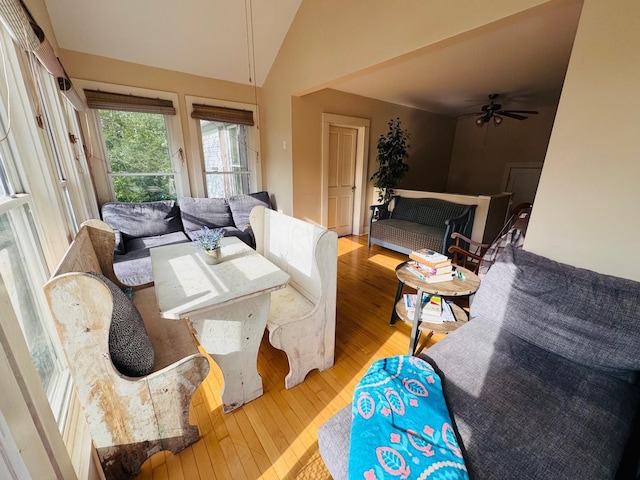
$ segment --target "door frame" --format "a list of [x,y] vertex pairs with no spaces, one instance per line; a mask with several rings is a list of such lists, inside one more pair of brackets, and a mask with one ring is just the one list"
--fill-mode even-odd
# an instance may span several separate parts
[[[543,162],[507,162],[504,167],[502,180],[501,185],[501,192],[507,192],[507,187],[511,173],[513,169],[543,169]],[[510,205],[509,212],[511,207],[512,205]],[[510,201],[513,203],[513,200]]]
[[356,160],[355,171],[355,188],[353,206],[352,235],[362,235],[364,231],[364,210],[366,203],[367,176],[369,141],[370,119],[346,116],[328,113],[322,113],[322,164],[321,187],[321,225],[327,228],[328,218],[328,189],[329,167],[329,132],[330,126],[352,128],[357,130]]

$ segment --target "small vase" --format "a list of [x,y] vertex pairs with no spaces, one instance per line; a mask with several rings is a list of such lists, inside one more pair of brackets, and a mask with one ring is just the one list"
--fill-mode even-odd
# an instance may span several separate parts
[[222,259],[221,248],[215,248],[217,249],[203,251],[205,260],[207,264],[212,265],[218,264],[221,260]]

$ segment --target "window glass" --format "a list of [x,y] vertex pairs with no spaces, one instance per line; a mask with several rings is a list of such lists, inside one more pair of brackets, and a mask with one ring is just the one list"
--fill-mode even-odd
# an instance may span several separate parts
[[110,174],[115,200],[125,202],[139,202],[172,199],[177,199],[175,175],[172,170],[165,119],[163,115],[109,110],[99,110],[99,114],[103,137],[106,147],[110,169]]
[[0,274],[13,308],[16,314],[41,381],[47,393],[51,394],[60,365],[50,337],[41,320],[45,318],[35,293],[42,285],[33,285],[33,278],[38,276],[31,271],[34,261],[38,261],[41,257],[41,253],[37,251],[32,240],[35,229],[31,221],[31,215],[27,204],[24,204],[0,215]]
[[242,125],[200,120],[200,129],[205,169],[207,197],[226,197],[237,194],[250,193],[251,174],[249,168],[247,146],[247,134],[246,127]]
[[[42,67],[39,67],[41,75],[38,82],[40,99],[43,110],[42,121],[44,129],[46,133],[48,142],[45,144],[49,147],[54,163],[59,187],[69,223],[75,234],[79,230],[77,217],[69,190],[68,180],[67,175],[63,161],[63,146],[59,144],[59,140],[63,141],[67,139],[60,139],[56,134],[53,122],[55,119],[52,110],[57,107],[56,102],[59,102],[59,96],[53,96],[44,87],[43,82],[52,82],[52,78],[43,77],[46,73]],[[64,126],[60,125],[57,127],[61,128]]]

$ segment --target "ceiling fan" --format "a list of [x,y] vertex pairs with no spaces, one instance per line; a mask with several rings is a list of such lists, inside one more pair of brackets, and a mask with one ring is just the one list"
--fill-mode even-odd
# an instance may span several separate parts
[[494,103],[494,101],[498,96],[498,94],[491,94],[487,96],[490,98],[490,103],[481,107],[481,111],[473,114],[479,116],[476,120],[476,125],[480,127],[489,122],[493,118],[494,125],[497,126],[501,125],[503,121],[503,117],[513,118],[519,120],[524,120],[529,117],[521,114],[531,115],[540,113],[538,111],[526,110],[512,110],[502,109],[502,105],[498,103]]

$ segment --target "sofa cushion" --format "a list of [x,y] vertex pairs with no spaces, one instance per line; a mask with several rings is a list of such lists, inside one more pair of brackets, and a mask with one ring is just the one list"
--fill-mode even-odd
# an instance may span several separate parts
[[134,238],[129,238],[125,239],[125,248],[126,252],[131,252],[135,250],[148,249],[155,247],[179,243],[183,243],[189,241],[189,237],[181,231],[161,235],[140,237]]
[[138,377],[150,374],[153,370],[154,360],[154,351],[141,316],[133,302],[122,290],[106,277],[98,273],[90,272],[94,276],[100,279],[110,290],[113,300],[113,309],[111,323],[109,331],[109,351],[113,364],[119,372],[127,376]]
[[445,229],[445,220],[456,217],[462,214],[468,206],[434,198],[418,198],[396,197],[394,206],[391,217],[395,219],[409,221]]
[[148,283],[153,282],[153,274],[150,256],[148,249],[140,249],[125,253],[124,255],[114,255],[114,272],[121,282],[129,286],[143,285]]
[[629,380],[633,379],[640,366],[640,283],[563,264],[508,245],[483,279],[479,290],[475,296],[471,311],[472,318],[483,317],[499,323],[507,330],[532,344],[583,365],[599,369]]
[[[240,230],[234,226],[224,226],[226,227],[221,227],[225,232],[224,236],[227,237],[235,236],[236,237],[251,247],[255,249],[255,242],[252,230],[249,228],[244,231]],[[195,238],[201,234],[202,230],[186,231],[186,233],[191,241],[195,240]]]
[[487,479],[522,478],[560,479],[614,478],[631,431],[632,420],[640,404],[640,388],[605,374],[573,362],[521,339],[491,320],[476,317],[422,354],[443,377],[445,396],[464,447],[464,456],[472,478]]
[[189,237],[183,232],[176,232],[168,234],[150,237],[134,238],[125,240],[126,252],[124,255],[114,255],[114,272],[121,282],[127,285],[135,286],[153,282],[153,273],[149,249],[154,247],[179,243],[184,243],[189,241]]
[[348,476],[348,468],[351,422],[352,424],[352,406],[349,404],[323,423],[318,430],[318,446],[320,454],[333,480],[347,480]]
[[115,230],[119,230],[125,237],[143,237],[167,234],[183,230],[179,209],[173,200],[134,203],[112,202],[103,204],[101,210],[103,220]]
[[268,192],[262,191],[257,193],[237,195],[229,197],[228,202],[232,213],[234,224],[239,230],[244,231],[250,226],[250,214],[252,209],[257,206],[263,206],[266,208],[271,208]]
[[226,198],[201,198],[183,197],[179,199],[180,213],[183,225],[186,232],[199,231],[205,226],[212,228],[234,226],[231,210]]

